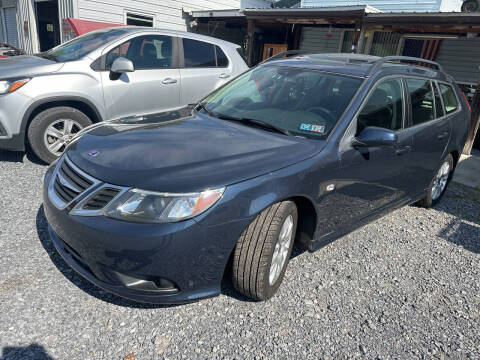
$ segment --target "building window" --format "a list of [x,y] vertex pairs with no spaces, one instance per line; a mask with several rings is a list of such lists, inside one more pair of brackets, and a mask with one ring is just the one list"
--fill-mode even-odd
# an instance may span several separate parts
[[153,25],[154,21],[152,16],[147,16],[134,13],[127,12],[126,15],[126,24],[129,25],[140,26],[153,27]]

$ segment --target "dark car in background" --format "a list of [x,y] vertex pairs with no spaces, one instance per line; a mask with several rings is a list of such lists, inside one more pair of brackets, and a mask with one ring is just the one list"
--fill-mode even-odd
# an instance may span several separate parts
[[0,43],[0,59],[3,58],[7,58],[7,57],[23,55],[24,53],[22,50],[18,49],[11,45],[4,43]]
[[428,208],[439,202],[452,175],[465,141],[470,114],[465,100],[452,78],[444,73],[438,64],[422,59],[337,55],[305,55],[267,62],[249,71],[215,91],[196,106],[168,112],[113,121],[90,128],[69,145],[64,155],[47,170],[44,183],[44,206],[51,238],[57,250],[69,265],[88,280],[108,291],[133,300],[156,303],[182,303],[220,294],[222,277],[229,266],[235,288],[247,297],[263,301],[274,295],[282,282],[294,241],[312,251],[395,209],[416,202]]

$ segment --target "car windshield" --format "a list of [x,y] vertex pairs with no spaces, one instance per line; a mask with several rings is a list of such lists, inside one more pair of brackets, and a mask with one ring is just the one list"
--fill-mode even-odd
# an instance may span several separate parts
[[59,62],[65,62],[78,60],[85,56],[89,53],[108,43],[126,33],[126,29],[119,28],[117,29],[107,29],[95,31],[89,33],[81,36],[54,48],[44,53],[38,55]]
[[241,120],[253,120],[257,122],[266,123],[293,135],[319,139],[326,138],[338,122],[363,80],[359,78],[306,69],[271,65],[258,67],[244,74],[208,96],[203,102],[203,106],[211,115],[221,118]]

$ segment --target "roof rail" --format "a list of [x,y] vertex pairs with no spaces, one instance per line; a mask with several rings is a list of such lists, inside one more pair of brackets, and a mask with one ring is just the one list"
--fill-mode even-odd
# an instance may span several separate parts
[[275,60],[288,56],[290,56],[302,54],[306,54],[308,52],[304,50],[288,50],[290,51],[285,51],[277,54],[266,59],[259,63],[258,65],[271,61]]
[[390,63],[396,62],[413,63],[418,66],[428,67],[426,64],[436,67],[436,70],[443,72],[442,66],[438,63],[430,60],[419,58],[414,57],[398,56],[386,56],[374,62],[374,66],[370,70],[368,75],[370,76],[377,71],[387,62],[392,62]]

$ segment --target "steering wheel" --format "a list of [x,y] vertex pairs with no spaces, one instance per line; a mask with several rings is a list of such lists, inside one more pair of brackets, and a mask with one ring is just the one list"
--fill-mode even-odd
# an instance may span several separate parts
[[335,123],[337,119],[336,118],[331,111],[322,107],[312,107],[307,110],[307,111],[316,113],[317,114],[323,117],[329,122]]

